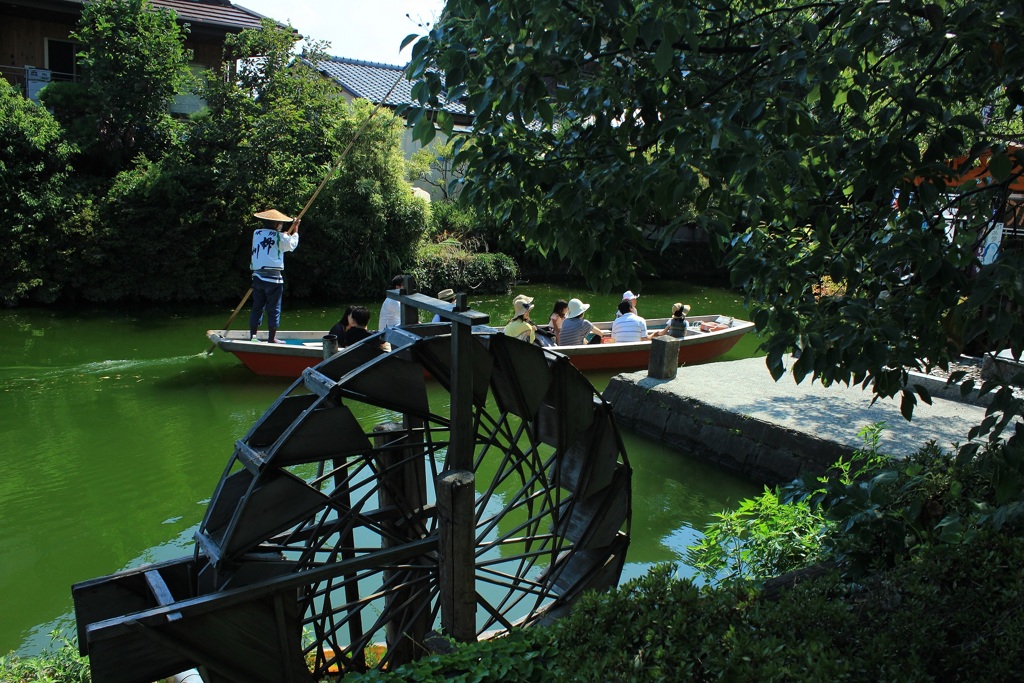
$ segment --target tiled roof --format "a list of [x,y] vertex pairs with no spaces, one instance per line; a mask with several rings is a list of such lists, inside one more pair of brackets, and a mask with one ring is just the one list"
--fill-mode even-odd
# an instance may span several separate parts
[[[190,23],[196,28],[213,29],[228,32],[235,32],[250,28],[259,28],[262,15],[242,7],[235,5],[227,0],[150,0],[150,5],[156,8],[169,8],[174,10],[179,20]],[[80,13],[85,0],[64,0],[60,2],[41,2],[37,0],[30,0],[25,2],[11,2],[12,6],[43,9],[76,15]]]
[[[335,57],[317,62],[316,67],[320,72],[332,79],[356,97],[365,99],[377,104],[381,102],[394,85],[394,90],[384,103],[393,106],[412,103],[411,94],[413,83],[402,76],[405,67]],[[465,105],[459,101],[447,101],[442,97],[443,109],[455,115],[466,115]]]
[[262,15],[229,2],[190,0],[150,0],[150,4],[156,8],[169,8],[174,10],[180,20],[195,24],[222,27],[228,30],[240,30],[252,28],[259,28]]

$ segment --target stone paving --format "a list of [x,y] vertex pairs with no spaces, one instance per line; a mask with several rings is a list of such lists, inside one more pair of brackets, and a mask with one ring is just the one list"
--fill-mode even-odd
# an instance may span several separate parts
[[[858,386],[825,386],[807,379],[797,385],[790,373],[773,382],[763,357],[682,367],[674,380],[648,379],[646,370],[617,376],[611,380],[604,394],[614,408],[620,426],[768,482],[787,481],[800,473],[822,471],[835,460],[838,453],[853,451],[864,444],[858,432],[872,423],[885,422],[879,450],[897,456],[907,456],[929,440],[946,449],[967,441],[968,429],[982,421],[986,407],[966,402],[935,397],[931,406],[919,400],[911,422],[901,416],[899,398],[872,401],[873,393]],[[928,391],[941,388],[943,382],[936,382]]]

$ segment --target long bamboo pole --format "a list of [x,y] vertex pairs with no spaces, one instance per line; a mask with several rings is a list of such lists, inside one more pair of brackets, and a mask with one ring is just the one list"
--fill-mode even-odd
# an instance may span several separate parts
[[[339,157],[335,164],[324,177],[295,220],[299,220],[303,217],[326,184],[330,178],[338,169],[370,122],[376,115],[402,79],[408,65],[400,71],[398,77],[387,93],[374,108],[369,116],[363,122]],[[250,287],[242,298],[225,324],[223,331],[227,332],[235,318],[253,292],[254,288]],[[211,354],[217,347],[216,341],[206,351],[207,355]]]

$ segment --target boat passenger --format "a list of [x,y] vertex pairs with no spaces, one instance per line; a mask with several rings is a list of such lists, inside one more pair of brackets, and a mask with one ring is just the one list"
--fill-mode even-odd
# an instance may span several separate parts
[[576,345],[594,342],[588,342],[588,337],[594,336],[599,344],[601,337],[601,330],[582,316],[591,306],[582,302],[579,298],[574,298],[569,301],[565,320],[562,325],[560,345]]
[[[636,302],[640,295],[635,294],[630,290],[626,290],[622,296],[622,301],[624,302],[628,301],[635,312],[636,306]],[[617,318],[624,314],[619,309],[614,316]]]
[[536,339],[536,329],[529,317],[529,312],[533,307],[533,298],[525,295],[519,295],[513,300],[514,312],[514,317],[504,326],[504,335],[511,336],[533,344]]
[[568,303],[564,300],[558,299],[555,303],[549,318],[549,324],[554,338],[554,342],[557,346],[560,342],[560,333],[568,308]]
[[[381,329],[397,326],[401,323],[401,305],[399,301],[389,298],[385,298],[380,311],[379,321]],[[388,291],[401,292],[404,288],[405,275],[400,274],[393,277]]]
[[619,315],[613,323],[611,333],[614,342],[636,342],[650,339],[645,319],[637,315],[635,307],[631,300],[625,299],[618,306]]
[[367,327],[371,317],[369,310],[365,307],[361,306],[354,306],[349,316],[353,324],[347,330],[345,334],[343,346],[351,346],[361,341],[374,334],[374,331],[368,330]]
[[[437,299],[450,303],[454,303],[456,299],[456,294],[452,289],[446,288],[437,293]],[[435,314],[432,319],[432,323],[439,323],[443,321],[439,314]]]
[[346,331],[353,325],[350,316],[354,306],[348,306],[339,320],[330,330],[327,334],[336,336],[340,344],[343,345]]
[[[266,311],[269,332],[267,341],[271,343],[286,343],[275,337],[280,324],[284,281],[284,254],[296,250],[299,240],[298,230],[301,218],[294,219],[275,209],[252,214],[261,221],[261,226],[253,231],[251,255],[252,287],[253,304],[249,319],[250,339],[257,342],[257,333]],[[285,232],[285,226],[291,224]]]
[[680,303],[674,303],[672,309],[672,315],[664,329],[658,331],[651,334],[651,338],[662,336],[667,334],[675,338],[681,338],[685,337],[686,325],[686,316],[692,308],[688,305]]

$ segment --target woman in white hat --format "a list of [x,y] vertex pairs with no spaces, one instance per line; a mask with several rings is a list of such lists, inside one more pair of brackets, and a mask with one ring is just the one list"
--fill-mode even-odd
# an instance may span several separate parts
[[529,313],[533,306],[533,298],[525,295],[517,295],[513,301],[514,311],[514,317],[504,326],[504,335],[511,336],[532,343],[536,340],[536,329],[529,317]]
[[[456,299],[456,295],[453,289],[447,288],[438,292],[436,299],[450,303],[454,303]],[[432,322],[437,323],[442,322],[441,316],[438,313],[433,316]]]
[[588,336],[594,334],[600,335],[601,331],[582,316],[590,308],[589,304],[583,303],[579,298],[573,298],[569,300],[565,320],[563,321],[559,340],[559,345],[563,346],[584,344]]
[[[268,343],[285,343],[275,338],[280,322],[283,287],[284,253],[296,250],[299,240],[298,230],[301,219],[294,219],[275,209],[270,209],[253,215],[264,223],[253,232],[251,258],[253,305],[249,318],[250,338],[255,341],[265,310],[267,314],[269,332]],[[289,222],[291,227],[284,231]]]

